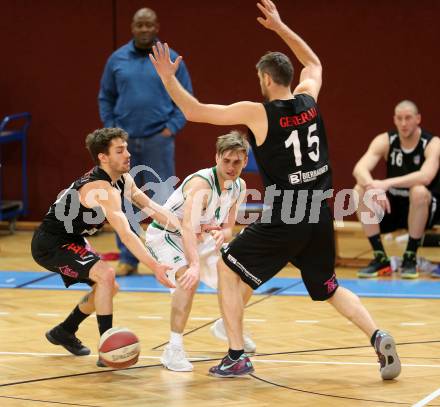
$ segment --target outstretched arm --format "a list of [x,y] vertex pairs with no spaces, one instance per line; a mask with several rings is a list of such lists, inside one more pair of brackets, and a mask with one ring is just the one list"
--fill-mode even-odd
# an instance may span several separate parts
[[282,21],[275,5],[271,0],[261,0],[261,3],[257,3],[257,6],[265,16],[256,18],[264,27],[277,33],[281,38],[289,47],[300,62],[304,67],[301,72],[299,85],[294,89],[294,94],[307,93],[316,100],[322,83],[322,67],[319,58],[301,37],[294,32]]
[[218,125],[233,125],[244,124],[254,130],[256,126],[257,121],[265,118],[265,111],[263,106],[259,103],[247,102],[240,102],[228,105],[205,104],[201,103],[193,96],[180,84],[175,75],[181,61],[183,57],[179,56],[173,63],[170,57],[169,45],[158,42],[153,48],[153,54],[150,54],[150,58],[167,91],[175,103],[180,109],[189,121],[207,123]]
[[121,240],[139,261],[151,269],[154,273],[158,281],[165,286],[170,288],[174,288],[174,286],[166,276],[166,272],[172,268],[170,267],[159,263],[150,256],[142,243],[135,233],[131,231],[128,221],[121,208],[121,198],[118,191],[117,191],[111,186],[104,188],[106,194],[96,196],[96,201],[103,209],[107,219],[121,239]]
[[151,199],[140,189],[136,185],[133,178],[130,174],[126,174],[125,176],[127,188],[128,188],[130,201],[140,209],[148,216],[155,220],[167,229],[176,230],[180,230],[181,226],[177,216],[167,209],[156,203]]

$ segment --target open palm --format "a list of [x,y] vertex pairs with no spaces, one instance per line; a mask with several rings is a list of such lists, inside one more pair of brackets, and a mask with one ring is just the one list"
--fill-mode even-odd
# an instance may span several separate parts
[[156,69],[157,73],[163,80],[172,76],[175,75],[176,72],[182,59],[181,55],[173,62],[170,57],[169,47],[167,43],[163,44],[158,41],[153,47],[153,54],[149,55],[151,61]]
[[257,3],[257,6],[263,14],[265,18],[261,17],[258,17],[257,20],[259,22],[266,28],[272,30],[276,30],[281,24],[281,19],[276,7],[274,3],[270,0],[261,0],[261,3]]

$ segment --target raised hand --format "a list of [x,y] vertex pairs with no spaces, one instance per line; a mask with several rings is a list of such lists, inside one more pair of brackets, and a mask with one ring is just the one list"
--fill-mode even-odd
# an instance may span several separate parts
[[260,16],[257,19],[258,22],[262,24],[265,28],[276,31],[282,24],[280,16],[274,3],[270,0],[261,0],[261,3],[257,3],[257,6],[263,14],[264,18]]
[[173,62],[171,61],[169,47],[167,43],[163,44],[158,41],[153,47],[153,54],[149,55],[150,59],[156,70],[161,79],[164,80],[173,76],[176,72],[182,59],[181,55]]

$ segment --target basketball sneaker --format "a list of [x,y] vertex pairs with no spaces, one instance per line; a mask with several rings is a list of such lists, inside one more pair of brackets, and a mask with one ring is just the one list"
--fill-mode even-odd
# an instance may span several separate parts
[[243,376],[255,372],[251,361],[248,356],[244,352],[238,360],[233,360],[227,355],[224,357],[219,365],[211,367],[209,370],[209,375],[222,378],[237,377]]
[[184,372],[193,371],[193,366],[188,360],[184,351],[183,347],[180,347],[172,345],[167,345],[165,348],[160,360],[163,365],[168,369],[173,371]]
[[432,270],[431,275],[432,278],[440,278],[440,265],[436,265],[438,266],[436,268]]
[[416,279],[420,276],[419,275],[417,268],[417,264],[416,253],[415,253],[411,251],[406,251],[404,254],[401,269],[401,277],[404,279]]
[[89,348],[83,345],[81,341],[73,334],[65,330],[61,325],[58,325],[51,329],[52,330],[47,331],[45,335],[49,342],[55,345],[60,345],[62,346],[71,353],[77,356],[82,356],[89,355],[91,352]]
[[[209,328],[213,336],[223,341],[228,341],[227,335],[225,329],[223,319],[219,319]],[[256,349],[256,345],[249,335],[245,334],[244,333],[243,338],[244,349],[245,353],[255,353]]]
[[383,331],[379,331],[376,335],[374,346],[376,352],[378,357],[378,361],[380,364],[380,370],[381,376],[383,380],[390,380],[395,378],[400,375],[401,369],[401,364],[396,350],[396,346],[393,337],[387,333]]
[[374,259],[365,267],[359,270],[357,274],[359,278],[372,278],[380,276],[388,276],[392,275],[392,270],[390,260],[383,251],[374,251]]
[[105,368],[108,367],[99,357],[96,363],[96,366],[101,368]]

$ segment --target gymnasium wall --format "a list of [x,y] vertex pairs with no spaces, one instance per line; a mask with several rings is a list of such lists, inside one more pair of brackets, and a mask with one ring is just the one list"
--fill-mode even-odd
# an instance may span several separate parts
[[[161,0],[73,0],[69,1],[41,0],[0,0],[0,59],[0,116],[22,111],[32,112],[33,120],[29,134],[29,190],[31,202],[29,220],[40,220],[57,193],[92,165],[84,144],[85,134],[101,126],[97,105],[97,96],[102,69],[112,51],[130,40],[130,22],[133,14],[139,7],[148,6],[156,10],[161,22],[160,38],[166,41],[184,57],[190,71],[196,96],[204,102],[229,103],[240,100],[261,100],[254,66],[259,57],[267,50],[289,51],[276,35],[266,30],[256,22],[258,11],[253,0],[229,0],[225,2],[189,0],[183,1]],[[324,68],[324,82],[319,102],[326,122],[334,171],[335,190],[353,186],[352,167],[375,135],[392,127],[393,106],[405,97],[414,100],[420,107],[424,127],[440,136],[440,125],[437,119],[438,105],[435,98],[440,88],[438,41],[440,34],[438,19],[440,4],[437,0],[371,0],[367,2],[343,0],[303,2],[280,0],[278,6],[284,20],[308,42],[320,57]],[[177,175],[181,178],[194,170],[213,164],[215,138],[228,128],[189,123],[177,139]],[[4,196],[10,199],[20,196],[19,167],[19,145],[2,145],[2,171]],[[249,187],[260,187],[258,176],[246,175]]]

